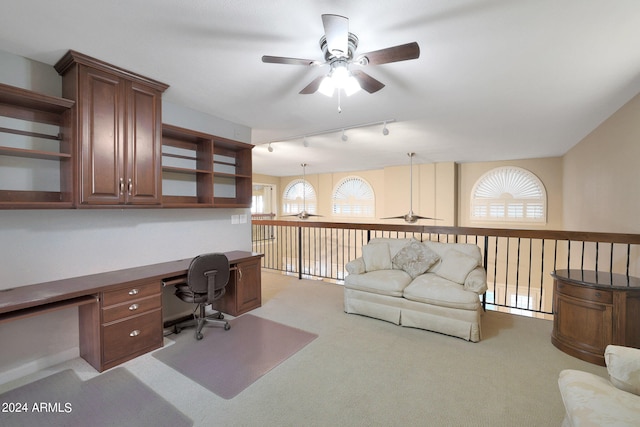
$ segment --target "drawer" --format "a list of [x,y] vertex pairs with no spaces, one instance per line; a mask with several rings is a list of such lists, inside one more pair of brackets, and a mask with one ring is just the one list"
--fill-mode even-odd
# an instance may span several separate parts
[[159,309],[147,313],[103,326],[103,363],[105,364],[111,361],[122,358],[150,347],[157,347],[161,346],[163,338],[162,317],[162,311]]
[[113,291],[103,292],[103,297],[102,306],[105,307],[111,305],[127,302],[161,293],[161,282],[153,282],[136,286],[132,286]]
[[575,285],[557,280],[556,282],[557,290],[560,294],[574,297],[579,299],[607,304],[612,304],[613,300],[613,296],[611,291],[598,289],[582,285]]
[[135,315],[144,313],[156,309],[161,308],[162,300],[162,295],[155,295],[150,297],[141,298],[115,305],[112,305],[102,309],[102,322],[107,323],[126,318]]

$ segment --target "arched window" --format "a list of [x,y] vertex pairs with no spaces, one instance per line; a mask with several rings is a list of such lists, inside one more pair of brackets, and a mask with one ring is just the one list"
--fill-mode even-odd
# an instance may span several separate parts
[[516,167],[498,167],[484,174],[475,184],[471,193],[471,220],[482,221],[520,222],[540,223],[546,221],[546,191],[541,181],[532,173],[528,170]]
[[316,213],[317,204],[316,193],[312,185],[306,181],[301,179],[296,179],[288,184],[284,191],[283,198],[283,214],[287,215],[292,214],[298,214],[304,210],[308,213]]
[[370,185],[363,179],[355,176],[351,176],[343,179],[337,184],[334,190],[332,198],[332,213],[337,216],[362,217],[370,218],[375,216],[375,202],[374,193]]

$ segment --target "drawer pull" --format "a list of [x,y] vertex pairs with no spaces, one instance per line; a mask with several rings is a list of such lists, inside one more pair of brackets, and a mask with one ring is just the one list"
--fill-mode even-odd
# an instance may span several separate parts
[[596,292],[595,295],[596,298],[601,298],[602,294],[600,292]]
[[138,309],[139,307],[139,305],[134,303],[135,304],[130,305],[129,308],[130,311],[134,311]]
[[129,336],[131,337],[135,337],[139,335],[140,335],[141,331],[139,330],[132,330],[134,331],[130,332]]
[[133,289],[132,289],[127,293],[130,295],[137,295],[139,292],[139,290],[135,288]]

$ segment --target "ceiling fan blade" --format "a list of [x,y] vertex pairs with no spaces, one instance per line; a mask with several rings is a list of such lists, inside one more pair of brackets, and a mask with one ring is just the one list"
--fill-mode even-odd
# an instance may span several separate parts
[[319,62],[314,60],[284,57],[263,55],[262,58],[262,62],[267,63],[281,64],[296,65],[310,66],[319,64]]
[[348,57],[348,52],[349,23],[348,18],[343,16],[330,14],[323,14],[322,18],[328,50],[333,56],[342,57]]
[[413,42],[366,53],[359,55],[355,62],[359,62],[363,65],[376,65],[406,60],[417,59],[420,55],[420,49],[417,42]]
[[386,217],[380,218],[383,219],[404,219],[405,217],[405,215],[399,215],[401,216]]
[[379,81],[375,79],[369,75],[360,70],[351,71],[351,73],[356,79],[360,85],[360,87],[369,93],[373,93],[378,91],[384,87],[385,85]]
[[309,84],[298,93],[300,94],[312,94],[316,92],[325,76],[323,75],[318,77],[317,77]]

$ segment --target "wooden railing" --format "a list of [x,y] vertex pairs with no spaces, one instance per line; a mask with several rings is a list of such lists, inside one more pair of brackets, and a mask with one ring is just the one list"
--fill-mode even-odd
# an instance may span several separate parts
[[262,267],[294,274],[329,279],[339,282],[343,280],[346,274],[344,267],[347,262],[361,255],[361,249],[371,238],[380,237],[403,238],[412,237],[421,241],[472,243],[478,245],[482,252],[489,288],[485,296],[487,307],[529,315],[536,313],[552,315],[552,297],[553,281],[549,273],[558,269],[578,269],[603,271],[634,276],[640,275],[640,235],[631,234],[539,230],[498,229],[488,228],[318,222],[269,220],[252,220],[253,250],[266,254],[262,260]]

